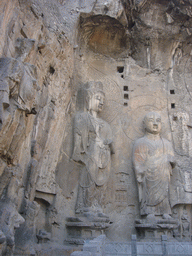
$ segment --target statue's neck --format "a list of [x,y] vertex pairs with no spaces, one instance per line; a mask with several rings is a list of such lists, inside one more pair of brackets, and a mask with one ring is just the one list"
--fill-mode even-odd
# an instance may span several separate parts
[[160,138],[160,134],[158,133],[159,134],[155,134],[147,132],[146,133],[146,137],[151,140],[159,140]]
[[97,118],[97,112],[92,110],[90,110],[89,113],[95,118]]

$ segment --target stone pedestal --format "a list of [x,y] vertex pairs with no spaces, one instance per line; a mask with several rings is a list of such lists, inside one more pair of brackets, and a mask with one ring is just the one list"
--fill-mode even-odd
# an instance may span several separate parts
[[162,235],[166,235],[168,237],[166,238],[172,239],[173,237],[173,230],[179,227],[179,221],[171,218],[172,219],[157,219],[153,220],[143,219],[137,219],[135,222],[135,227],[137,230],[141,239],[148,239],[157,240],[157,241],[161,239]]
[[105,255],[104,252],[105,244],[106,240],[106,236],[105,235],[101,235],[92,240],[88,240],[84,243],[82,251],[77,252],[77,251],[72,253],[71,256],[100,256]]
[[67,218],[67,222],[66,225],[68,233],[68,238],[64,241],[71,244],[83,244],[85,239],[86,240],[91,240],[103,234],[106,229],[111,225],[111,223],[108,217],[93,217],[89,219],[90,218],[84,217],[69,217],[71,218]]

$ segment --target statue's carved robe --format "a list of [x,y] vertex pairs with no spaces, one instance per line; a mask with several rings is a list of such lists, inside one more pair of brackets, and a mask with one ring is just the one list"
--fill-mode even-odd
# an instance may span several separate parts
[[111,164],[111,154],[110,145],[109,145],[112,141],[112,132],[109,124],[100,118],[96,118],[87,112],[86,112],[76,114],[74,125],[74,143],[73,160],[83,163],[83,167],[81,170],[79,181],[79,188],[77,201],[76,208],[76,212],[83,208],[92,206],[93,201],[97,201],[99,205],[100,205],[105,193],[105,185],[109,177]]
[[156,140],[151,140],[145,136],[137,140],[134,146],[133,153],[133,162],[138,183],[140,206],[140,211],[141,215],[151,214],[160,215],[167,214],[171,214],[171,210],[169,200],[169,188],[170,176],[172,173],[172,166],[174,163],[174,153],[170,142],[163,138],[160,138]]
[[28,63],[24,63],[16,59],[12,58],[0,58],[0,119],[3,119],[3,115],[4,109],[8,108],[10,104],[10,97],[14,99],[16,106],[25,111],[29,111],[30,112],[35,103],[35,98],[37,86],[37,80],[36,82],[37,75],[35,66]]

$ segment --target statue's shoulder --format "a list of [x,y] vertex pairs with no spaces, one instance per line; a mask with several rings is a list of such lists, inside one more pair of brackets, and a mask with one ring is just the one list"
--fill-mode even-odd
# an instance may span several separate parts
[[84,120],[88,118],[88,113],[86,112],[77,112],[75,116],[75,120],[80,120],[78,121],[83,120]]
[[8,57],[3,57],[1,58],[0,59],[0,72],[4,71],[5,69],[7,73],[8,70],[9,72],[9,69],[13,69],[15,65],[19,65],[19,61],[16,59]]
[[0,68],[1,68],[5,66],[7,66],[11,64],[11,65],[15,64],[13,65],[20,65],[24,63],[22,62],[17,59],[10,57],[1,57],[0,60]]
[[74,124],[76,128],[77,126],[80,127],[80,126],[83,127],[86,125],[87,125],[88,119],[89,119],[88,114],[87,112],[77,112],[74,118]]
[[1,66],[3,64],[7,64],[16,59],[9,57],[2,57],[1,56],[0,61]]
[[166,143],[172,143],[170,141],[163,137],[160,139],[164,140],[162,141]]
[[140,138],[135,141],[133,148],[133,152],[139,151],[140,152],[146,151],[148,148],[148,141],[146,137],[147,136],[144,136]]
[[99,118],[100,122],[106,127],[110,129],[111,129],[110,126],[110,124],[108,122],[101,118]]
[[162,139],[164,146],[169,147],[167,148],[171,148],[172,147],[172,143],[168,140],[164,138],[162,138]]
[[141,144],[146,144],[147,140],[146,136],[142,136],[144,137],[139,138],[135,141],[134,146],[143,145]]

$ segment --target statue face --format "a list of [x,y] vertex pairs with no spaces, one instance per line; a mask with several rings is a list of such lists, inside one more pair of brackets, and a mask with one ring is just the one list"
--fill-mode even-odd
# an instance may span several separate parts
[[98,93],[93,94],[89,102],[89,110],[92,110],[96,112],[100,112],[102,110],[104,102],[104,95],[102,93],[98,92]]
[[160,133],[161,129],[161,116],[157,113],[153,112],[146,115],[146,116],[144,120],[145,127],[146,131],[153,134],[157,134]]

